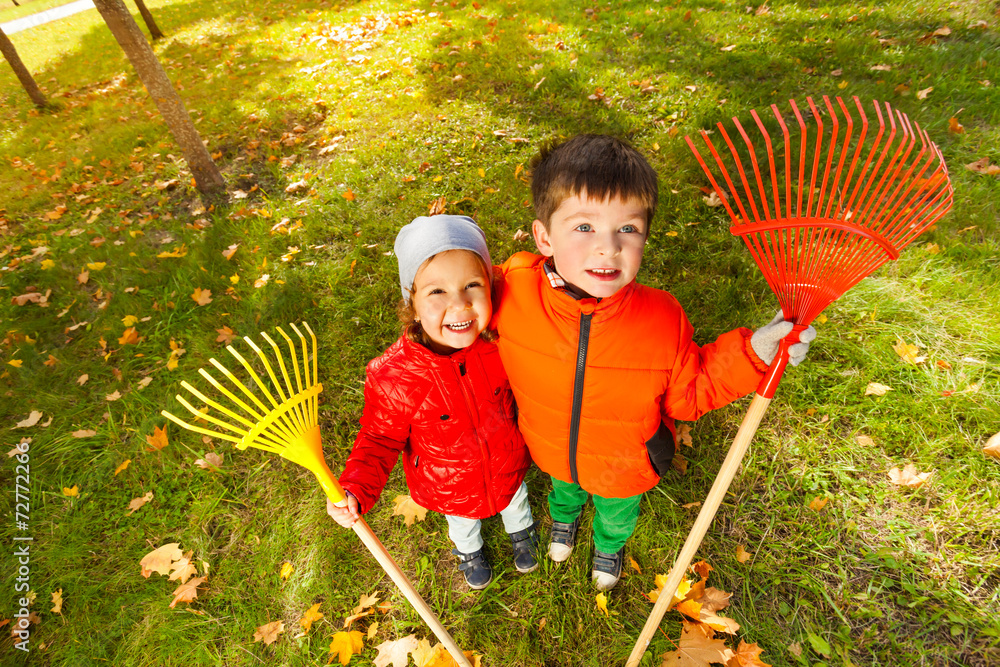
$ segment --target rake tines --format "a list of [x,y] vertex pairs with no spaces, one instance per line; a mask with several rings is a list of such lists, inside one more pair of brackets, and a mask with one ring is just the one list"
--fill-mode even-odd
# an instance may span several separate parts
[[802,325],[809,324],[826,306],[898,253],[950,209],[953,193],[942,154],[918,126],[888,104],[873,103],[878,131],[870,132],[868,117],[858,97],[853,98],[859,124],[841,98],[836,98],[836,106],[824,95],[822,109],[807,97],[808,109],[804,114],[792,99],[790,103],[795,121],[790,130],[776,104],[771,106],[773,119],[766,119],[776,133],[780,128],[781,147],[776,152],[767,125],[755,110],[751,112],[757,131],[748,132],[736,117],[732,121],[743,143],[734,142],[723,123],[717,127],[729,151],[721,155],[705,131],[702,136],[726,187],[721,185],[690,137],[686,140],[724,204],[732,222],[731,232],[742,237],[782,307],[786,318]]
[[[228,386],[215,378],[204,369],[198,369],[201,376],[216,390],[228,399],[229,405],[223,405],[186,382],[180,383],[188,392],[208,407],[200,410],[179,394],[175,398],[198,420],[205,420],[223,430],[214,430],[189,423],[164,410],[161,414],[186,429],[234,443],[239,450],[251,447],[277,454],[313,472],[328,498],[335,504],[345,504],[345,493],[324,459],[318,417],[318,396],[324,387],[318,382],[316,337],[307,323],[302,324],[311,338],[311,347],[294,323],[289,325],[298,340],[298,344],[278,326],[277,331],[287,344],[288,362],[278,344],[265,332],[260,335],[270,346],[274,362],[249,336],[243,339],[256,354],[271,387],[244,357],[231,346],[226,348],[247,373],[259,391],[259,395],[212,357],[209,362],[230,382]],[[472,666],[438,618],[363,519],[358,519],[353,526],[354,531],[435,634],[457,663],[463,667]]]
[[[730,449],[626,665],[636,667],[712,521],[769,404],[788,360],[788,346],[798,340],[798,334],[831,302],[898,253],[950,209],[953,192],[941,153],[922,130],[899,111],[873,103],[879,126],[873,138],[869,130],[869,121],[859,100],[854,97],[860,128],[840,97],[836,99],[838,109],[824,96],[825,113],[809,97],[807,112],[790,102],[796,122],[790,130],[776,105],[772,105],[773,120],[751,112],[758,132],[749,134],[737,118],[732,119],[743,143],[734,142],[722,122],[717,127],[729,150],[723,157],[705,132],[701,134],[727,187],[723,188],[689,137],[685,138],[721,199],[732,221],[731,232],[742,237],[782,307],[785,319],[797,323],[791,335],[782,341],[779,351],[762,381]],[[782,143],[777,156],[767,125],[780,132]]]

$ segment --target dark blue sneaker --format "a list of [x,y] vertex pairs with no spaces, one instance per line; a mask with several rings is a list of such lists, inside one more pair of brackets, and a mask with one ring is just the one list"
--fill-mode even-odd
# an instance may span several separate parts
[[595,549],[593,562],[592,579],[599,591],[605,591],[614,587],[620,579],[622,568],[624,547],[614,554],[610,554],[604,553]]
[[538,566],[536,555],[539,544],[539,537],[533,525],[529,528],[510,534],[514,555],[514,563],[518,572],[523,573],[527,573],[535,570]]
[[579,516],[571,523],[566,523],[553,521],[550,536],[550,543],[548,549],[548,557],[555,562],[562,562],[568,559],[575,543],[575,538],[580,520]]
[[467,554],[459,552],[456,548],[451,552],[459,558],[459,568],[463,573],[466,582],[471,589],[478,590],[486,588],[492,580],[492,570],[481,549],[471,553]]

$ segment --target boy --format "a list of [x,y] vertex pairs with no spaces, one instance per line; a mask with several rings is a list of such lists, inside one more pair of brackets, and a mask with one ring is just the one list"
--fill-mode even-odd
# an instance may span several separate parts
[[[611,589],[620,578],[624,544],[635,528],[641,496],[658,482],[674,454],[675,419],[694,420],[707,411],[726,405],[754,389],[777,351],[777,344],[793,327],[780,316],[754,334],[743,328],[723,334],[715,342],[700,348],[692,341],[693,330],[678,302],[669,293],[635,283],[658,198],[657,173],[633,147],[610,136],[580,135],[550,150],[543,150],[533,170],[532,191],[536,216],[531,229],[540,255],[518,252],[499,268],[498,346],[519,408],[519,426],[537,466],[552,477],[553,488],[548,499],[553,522],[548,555],[558,563],[569,558],[583,508],[590,493],[595,501],[593,579],[599,590]],[[793,364],[800,362],[816,332],[807,330],[791,351]]]

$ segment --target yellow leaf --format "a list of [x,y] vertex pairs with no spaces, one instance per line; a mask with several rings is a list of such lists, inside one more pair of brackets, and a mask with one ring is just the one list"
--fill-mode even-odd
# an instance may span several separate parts
[[93,263],[87,263],[87,268],[92,271],[99,271],[103,270],[106,266],[106,262],[97,262]]
[[180,258],[186,256],[187,252],[186,244],[182,244],[181,246],[175,248],[171,251],[165,251],[157,254],[157,258]]
[[222,252],[223,257],[228,260],[231,260],[238,248],[240,244],[235,244],[228,246],[228,248]]
[[49,270],[55,266],[55,262],[51,259],[44,259],[40,264],[41,269],[45,270]]
[[839,89],[844,89],[849,85],[849,81],[844,80],[839,83],[838,86]]
[[154,496],[152,491],[149,491],[143,496],[132,499],[129,504],[129,514],[133,513],[142,507],[147,503],[152,500]]
[[816,496],[809,504],[809,508],[813,510],[818,512],[822,510],[829,501],[829,497],[824,497]]
[[229,279],[234,285],[239,283],[240,277],[238,274],[235,274],[231,276],[230,275]]
[[140,320],[135,315],[129,315],[122,318],[122,322],[125,327],[131,327]]
[[62,595],[62,588],[61,588],[51,594],[51,599],[54,606],[51,610],[51,612],[61,614],[61,607],[63,602]]
[[279,575],[282,580],[287,580],[290,576],[294,570],[294,566],[288,562],[283,562]]
[[376,636],[379,625],[379,622],[375,621],[369,627],[367,633],[367,638],[370,642]]
[[312,623],[323,618],[324,614],[318,611],[321,603],[314,603],[304,614],[300,620],[300,624],[303,628],[305,633],[308,633],[311,629]]
[[869,395],[884,396],[889,391],[894,390],[890,387],[876,382],[870,382],[866,388],[865,395]]
[[191,298],[195,301],[197,305],[202,306],[212,302],[211,294],[211,290],[204,290],[200,287],[195,289],[191,296]]
[[22,367],[23,361],[23,360],[18,359],[15,359],[8,361],[8,365],[18,368]]
[[482,168],[478,168],[478,174],[481,178],[484,177],[485,177],[485,170]]
[[421,507],[407,495],[399,495],[394,498],[394,506],[393,515],[402,515],[404,518],[405,525],[410,526],[416,521],[423,521],[426,517],[427,510]]
[[606,616],[610,616],[607,607],[607,599],[604,593],[602,592],[595,597],[597,608],[604,612]]
[[169,444],[165,428],[154,427],[154,434],[146,436],[146,441],[150,446],[146,451],[157,451],[161,450]]
[[139,342],[140,338],[137,332],[133,327],[128,327],[117,341],[122,345],[135,344]]
[[171,568],[172,562],[179,560],[183,557],[183,553],[179,547],[179,543],[170,543],[164,545],[145,555],[140,562],[143,577],[147,578],[154,572],[165,576],[169,575]]
[[639,574],[643,573],[642,572],[641,568],[635,560],[635,559],[630,556],[629,559],[629,565]]
[[363,634],[359,631],[354,631],[346,632],[342,631],[333,635],[333,638],[329,649],[332,654],[330,662],[335,658],[339,660],[342,665],[347,665],[354,654],[363,649]]
[[114,472],[114,476],[125,470],[129,465],[131,463],[131,459],[127,459],[117,467]]
[[75,485],[72,487],[63,487],[62,491],[65,496],[72,497],[77,497],[79,494],[79,485]]
[[736,551],[736,557],[739,563],[744,563],[752,557],[752,555],[746,551],[742,545],[738,545]]

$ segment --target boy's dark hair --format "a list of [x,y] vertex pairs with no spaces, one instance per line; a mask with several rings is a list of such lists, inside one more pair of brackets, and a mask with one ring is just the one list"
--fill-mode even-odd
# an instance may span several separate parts
[[658,200],[658,184],[656,172],[636,149],[624,141],[608,135],[580,134],[563,143],[544,146],[532,164],[532,193],[536,217],[548,231],[551,216],[563,201],[585,190],[588,197],[603,201],[612,197],[639,201],[646,208],[647,228],[651,224]]

